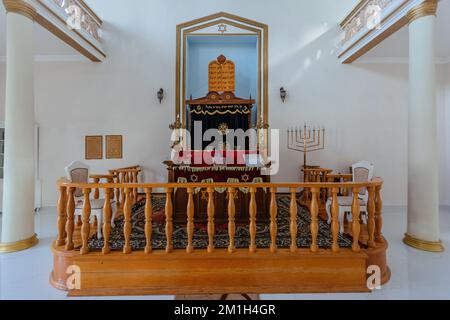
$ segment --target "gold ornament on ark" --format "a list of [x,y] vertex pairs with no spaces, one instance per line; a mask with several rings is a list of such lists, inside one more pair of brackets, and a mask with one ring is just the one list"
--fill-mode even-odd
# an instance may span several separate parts
[[219,125],[218,130],[220,134],[224,136],[229,134],[229,128],[227,124],[225,123],[223,123]]

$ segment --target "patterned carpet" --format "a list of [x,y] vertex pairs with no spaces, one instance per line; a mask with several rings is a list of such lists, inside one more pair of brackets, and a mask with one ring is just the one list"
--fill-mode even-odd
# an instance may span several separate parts
[[[277,198],[278,204],[278,227],[277,244],[279,248],[290,248],[290,225],[289,212],[290,200],[289,196],[280,196]],[[133,206],[132,211],[132,231],[131,244],[134,250],[143,250],[146,244],[144,227],[145,223],[145,216],[144,211],[145,201],[140,201]],[[305,208],[298,206],[298,238],[297,243],[299,248],[309,248],[311,244],[310,221],[311,221],[309,212]],[[110,244],[112,250],[122,250],[124,243],[123,229],[124,221],[122,216],[115,221],[115,228],[111,229]],[[165,224],[160,222],[154,222],[152,239],[153,249],[165,249],[166,244],[165,229]],[[195,228],[193,241],[195,249],[206,249],[208,245],[207,225],[203,224],[195,224]],[[319,220],[319,230],[318,243],[321,248],[331,248],[332,240],[330,227],[325,221]],[[257,233],[256,242],[258,248],[270,248],[270,230],[268,224],[257,224]],[[248,248],[250,235],[248,225],[237,225],[235,241],[237,248]],[[174,249],[185,249],[187,245],[187,234],[185,226],[174,225]],[[216,225],[215,248],[227,248],[229,243],[227,225]],[[154,213],[164,213],[165,197],[155,197],[152,201]],[[99,240],[95,234],[89,240],[89,247],[93,250],[100,250],[104,243],[103,239]],[[345,235],[339,235],[339,247],[346,248],[351,247],[352,243],[351,238]]]

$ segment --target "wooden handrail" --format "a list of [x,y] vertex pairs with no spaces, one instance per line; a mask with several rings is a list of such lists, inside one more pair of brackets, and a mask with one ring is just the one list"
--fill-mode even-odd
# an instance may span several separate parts
[[310,188],[357,188],[379,187],[383,185],[384,181],[380,178],[375,178],[371,181],[367,182],[329,182],[319,183],[315,182],[297,183],[107,183],[103,184],[87,183],[73,183],[63,178],[57,181],[57,186],[81,188],[81,189],[86,188],[123,188],[127,187],[132,188],[152,188],[156,189],[171,188],[221,188],[250,188],[254,187],[259,189],[264,188]]
[[369,194],[367,206],[368,220],[367,226],[368,236],[367,247],[374,248],[383,241],[382,232],[382,207],[381,190],[384,182],[380,177],[368,182],[315,182],[293,183],[139,183],[73,183],[62,177],[57,183],[60,194],[58,202],[58,237],[56,242],[57,246],[65,246],[65,250],[73,250],[74,218],[74,189],[82,189],[84,197],[82,212],[81,238],[82,244],[80,251],[82,255],[89,253],[88,241],[90,233],[90,217],[91,213],[90,196],[92,190],[103,190],[106,194],[103,215],[103,231],[104,241],[103,254],[109,254],[111,250],[109,244],[111,217],[111,202],[114,189],[121,189],[124,197],[123,202],[124,226],[123,231],[124,239],[123,254],[131,254],[133,250],[131,245],[132,227],[132,205],[137,201],[136,190],[142,188],[145,192],[145,236],[146,240],[145,253],[152,254],[152,189],[164,189],[166,195],[165,214],[165,232],[167,243],[165,250],[168,254],[174,251],[174,221],[173,217],[174,211],[172,200],[175,196],[175,189],[185,189],[188,195],[186,206],[187,210],[187,221],[186,229],[188,237],[188,242],[185,249],[187,254],[192,254],[195,249],[193,243],[195,210],[193,202],[194,190],[198,188],[206,189],[208,195],[207,212],[208,253],[213,253],[216,249],[214,245],[215,233],[215,199],[216,189],[226,190],[228,195],[228,235],[230,239],[229,247],[224,249],[231,255],[236,251],[234,239],[236,226],[235,221],[236,208],[235,203],[235,194],[239,189],[248,188],[250,196],[249,207],[249,253],[254,254],[258,251],[256,239],[258,216],[257,218],[256,194],[260,188],[270,192],[270,246],[267,250],[272,254],[277,253],[277,212],[276,193],[278,189],[287,188],[290,192],[289,218],[290,228],[290,246],[289,251],[294,254],[298,251],[297,241],[298,237],[298,209],[297,198],[299,190],[308,189],[312,196],[310,207],[311,221],[310,225],[311,237],[310,251],[315,254],[321,250],[318,243],[319,225],[320,192],[324,190],[331,195],[332,203],[331,210],[332,220],[331,227],[332,243],[331,250],[336,253],[341,250],[338,243],[339,235],[339,218],[338,193],[341,188],[349,188],[352,192],[352,201],[351,210],[354,217],[349,229],[353,238],[351,250],[356,253],[361,251],[360,240],[361,227],[359,218],[360,210],[359,194],[362,188],[367,188]]

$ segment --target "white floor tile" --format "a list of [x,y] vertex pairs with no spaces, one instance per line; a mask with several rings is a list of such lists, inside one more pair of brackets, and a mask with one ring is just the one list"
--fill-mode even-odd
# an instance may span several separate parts
[[[441,254],[427,253],[407,247],[401,242],[406,228],[406,211],[403,207],[385,209],[384,216],[384,222],[383,231],[390,244],[388,255],[388,262],[392,272],[392,280],[381,289],[372,293],[356,294],[300,294],[278,295],[262,295],[261,299],[300,299],[305,300],[318,299],[322,300],[345,299],[450,299],[450,255],[448,250]],[[0,255],[0,299],[67,299],[66,294],[53,288],[49,283],[49,277],[52,267],[52,257],[50,246],[56,235],[56,208],[48,208],[41,211],[36,217],[36,228],[40,241],[39,245],[26,251],[16,253]],[[441,210],[441,234],[444,245],[449,250],[450,238],[450,211],[448,207]],[[145,297],[113,297],[112,299],[173,299],[173,296],[147,296]],[[110,299],[93,297],[88,299]]]

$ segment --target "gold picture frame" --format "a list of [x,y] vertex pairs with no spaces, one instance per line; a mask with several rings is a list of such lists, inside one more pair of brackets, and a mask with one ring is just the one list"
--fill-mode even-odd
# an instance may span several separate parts
[[121,135],[109,135],[107,136],[106,137],[106,159],[122,159],[123,157],[123,136]]
[[103,136],[86,136],[85,139],[85,159],[88,160],[99,160],[103,159]]

